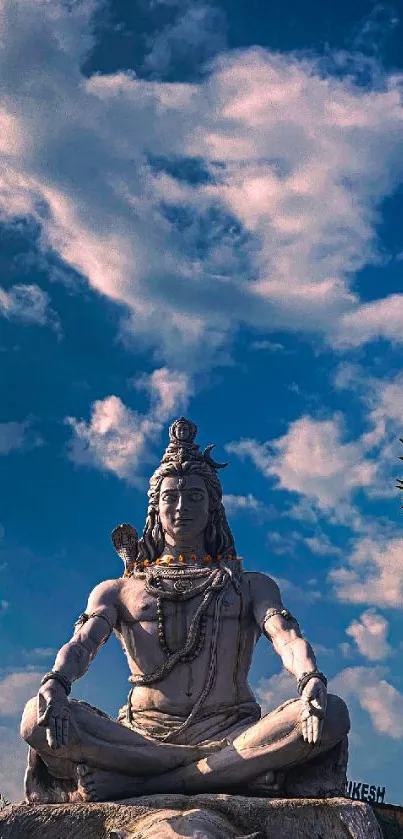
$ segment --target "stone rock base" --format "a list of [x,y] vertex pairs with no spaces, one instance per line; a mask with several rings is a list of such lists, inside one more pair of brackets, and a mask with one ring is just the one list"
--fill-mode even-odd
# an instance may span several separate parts
[[15,805],[8,807],[0,813],[0,839],[179,839],[194,837],[198,839],[382,839],[382,835],[370,805],[345,798],[311,799],[269,799],[228,795],[205,794],[193,796],[173,795],[150,796],[126,800],[118,803]]

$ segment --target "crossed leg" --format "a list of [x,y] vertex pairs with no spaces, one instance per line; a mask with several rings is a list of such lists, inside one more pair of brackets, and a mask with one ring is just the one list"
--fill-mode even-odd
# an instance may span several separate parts
[[221,749],[189,765],[181,767],[162,776],[146,778],[142,786],[142,794],[149,794],[159,792],[172,792],[190,794],[202,792],[228,792],[238,787],[247,788],[248,783],[267,773],[285,770],[308,761],[329,750],[346,737],[350,727],[348,710],[343,700],[334,695],[329,695],[322,736],[319,744],[314,745],[306,743],[303,739],[300,719],[301,709],[301,699],[291,700],[265,716],[255,724],[227,738],[227,744]]
[[225,792],[240,786],[245,786],[259,776],[274,770],[283,770],[307,761],[330,749],[345,737],[349,729],[349,717],[346,705],[337,696],[329,695],[321,742],[314,746],[303,741],[300,721],[301,703],[299,699],[292,700],[264,717],[258,722],[246,728],[237,729],[220,744],[182,745],[160,743],[146,738],[82,703],[71,701],[73,726],[71,742],[55,752],[47,745],[45,730],[36,724],[36,703],[34,726],[32,700],[28,705],[22,722],[22,736],[42,758],[52,775],[58,777],[77,776],[77,766],[81,765],[78,779],[90,800],[115,800],[125,797],[169,792],[192,794],[200,792]]
[[329,695],[321,742],[314,746],[303,741],[300,719],[301,703],[299,699],[289,701],[247,728],[235,730],[222,747],[199,760],[162,774],[149,776],[136,785],[134,781],[130,784],[129,779],[115,776],[108,772],[85,768],[87,787],[93,800],[106,800],[108,794],[113,794],[115,798],[162,793],[177,793],[194,794],[198,793],[247,791],[249,784],[262,775],[272,775],[273,782],[275,773],[309,761],[330,749],[345,738],[349,730],[350,724],[347,706],[337,696]]
[[[181,745],[160,743],[128,728],[87,703],[75,700],[70,700],[70,729],[68,745],[55,750],[48,745],[45,728],[37,724],[37,698],[33,697],[26,705],[21,722],[21,737],[31,746],[25,784],[27,798],[45,802],[47,798],[46,786],[49,785],[49,800],[54,803],[70,799],[76,800],[77,782],[81,787],[85,786],[85,768],[78,774],[77,767],[81,766],[97,770],[105,781],[108,777],[109,793],[104,783],[102,794],[108,800],[127,795],[139,795],[145,777],[169,772],[189,763],[197,761],[219,747],[219,743],[200,745]],[[119,792],[124,785],[124,790],[119,797]]]

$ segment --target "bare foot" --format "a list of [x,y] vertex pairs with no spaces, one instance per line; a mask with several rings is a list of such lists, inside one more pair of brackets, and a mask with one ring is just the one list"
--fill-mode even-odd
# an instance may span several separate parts
[[100,769],[83,764],[78,764],[77,768],[78,788],[83,800],[91,802],[109,801],[113,801],[128,797],[141,795],[141,783],[139,779],[118,773]]
[[275,797],[280,795],[284,790],[284,785],[285,773],[270,770],[262,775],[260,775],[252,781],[247,784],[247,793],[251,793],[253,795],[260,795],[263,797]]

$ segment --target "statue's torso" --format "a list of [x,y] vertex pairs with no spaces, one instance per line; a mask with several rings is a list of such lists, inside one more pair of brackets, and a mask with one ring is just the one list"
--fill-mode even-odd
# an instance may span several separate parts
[[[242,574],[241,592],[236,591],[232,583],[226,587],[220,612],[220,625],[217,650],[217,668],[214,684],[203,705],[203,711],[234,707],[254,699],[247,680],[253,649],[261,632],[253,618],[248,574]],[[166,657],[159,641],[156,598],[146,591],[144,578],[129,578],[122,584],[118,624],[116,633],[126,653],[131,671],[134,676],[151,673],[162,665]],[[132,696],[132,707],[134,711],[156,710],[185,717],[189,714],[204,687],[211,660],[211,643],[214,626],[215,594],[206,611],[206,632],[204,645],[198,656],[191,662],[179,662],[164,679],[151,686],[136,686]],[[188,634],[190,623],[202,599],[200,595],[189,600],[180,602],[165,600],[163,604],[165,635],[171,653],[183,646]],[[164,581],[164,588],[172,588],[172,581]]]

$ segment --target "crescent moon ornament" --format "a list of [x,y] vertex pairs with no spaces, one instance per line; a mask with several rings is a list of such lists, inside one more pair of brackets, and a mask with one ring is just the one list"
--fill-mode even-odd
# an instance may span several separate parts
[[210,466],[216,470],[224,468],[230,464],[228,462],[222,463],[215,462],[210,456],[210,452],[216,447],[216,444],[209,444],[205,449],[203,453],[203,458]]

